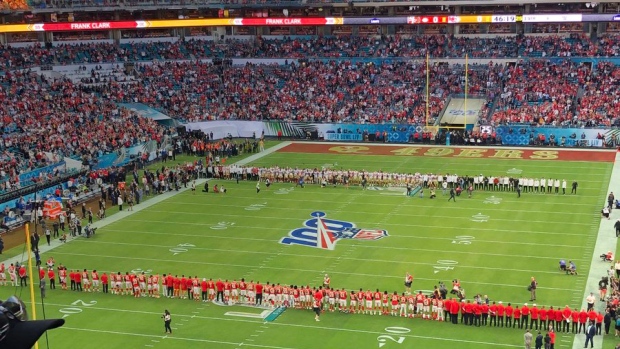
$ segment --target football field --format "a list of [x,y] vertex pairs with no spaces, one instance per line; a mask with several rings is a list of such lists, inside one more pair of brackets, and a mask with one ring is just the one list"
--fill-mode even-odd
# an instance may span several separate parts
[[[359,187],[306,185],[303,189],[292,183],[277,183],[256,193],[256,182],[211,180],[209,185],[226,184],[228,194],[182,192],[99,229],[94,239],[79,238],[42,255],[43,261],[50,256],[70,269],[186,275],[202,278],[241,279],[284,284],[319,286],[328,273],[335,289],[403,292],[405,272],[414,274],[413,290],[429,291],[442,280],[450,289],[452,279],[459,279],[469,300],[477,294],[486,295],[493,301],[516,304],[532,303],[526,288],[532,276],[538,280],[537,306],[581,307],[592,255],[607,252],[594,250],[601,218],[599,212],[605,200],[616,153],[604,151],[424,147],[306,143],[292,143],[249,164],[260,167],[322,168],[410,173],[443,173],[564,179],[569,183],[566,194],[517,193],[510,191],[474,191],[471,199],[464,193],[451,203],[438,189],[437,198],[405,196],[400,189],[379,186],[364,190]],[[44,315],[48,318],[65,317],[66,326],[48,333],[50,348],[63,348],[79,343],[81,348],[184,348],[190,346],[209,348],[247,348],[300,349],[331,348],[523,348],[523,329],[478,327],[419,319],[326,312],[317,323],[311,311],[288,309],[273,321],[264,321],[269,309],[163,298],[157,299],[55,290],[47,292]],[[332,251],[309,246],[316,237],[317,215],[333,229],[358,227],[363,232],[386,231],[375,239],[362,239],[354,235],[340,238]],[[573,260],[581,273],[571,277],[557,270],[559,259]],[[165,335],[161,315],[166,308],[172,312],[174,335]],[[556,348],[572,348],[574,335],[559,333]],[[29,300],[28,290],[1,287],[0,299],[14,292]],[[579,182],[577,195],[570,195],[572,181]],[[41,319],[42,309],[39,304],[37,316]],[[39,347],[47,348],[43,337]]]

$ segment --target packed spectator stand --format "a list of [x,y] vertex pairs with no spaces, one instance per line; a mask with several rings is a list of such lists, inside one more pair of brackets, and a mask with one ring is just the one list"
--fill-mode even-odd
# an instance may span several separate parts
[[[484,97],[488,101],[479,118],[482,124],[529,124],[563,126],[617,126],[620,111],[619,68],[606,61],[594,66],[574,63],[568,60],[550,61],[549,57],[569,58],[577,56],[616,57],[620,52],[615,34],[606,34],[594,42],[580,33],[567,36],[502,36],[495,38],[470,38],[441,35],[402,37],[307,37],[226,41],[194,40],[113,44],[95,42],[59,45],[52,47],[1,47],[0,110],[3,132],[0,162],[1,192],[20,187],[18,175],[50,164],[66,156],[87,163],[104,154],[151,140],[161,141],[166,128],[116,104],[121,103],[143,103],[181,121],[199,121],[220,119],[423,124],[434,123],[443,111],[449,96],[465,93],[464,65],[443,63],[441,59],[464,58],[514,59],[512,64],[475,64],[468,67],[468,94]],[[80,81],[31,72],[26,67],[115,63],[120,66],[128,61],[138,63],[122,82],[116,76],[101,80],[97,71],[86,72]],[[284,65],[252,63],[240,66],[211,63],[209,58],[278,58],[290,60]],[[427,93],[431,97],[427,111]]]

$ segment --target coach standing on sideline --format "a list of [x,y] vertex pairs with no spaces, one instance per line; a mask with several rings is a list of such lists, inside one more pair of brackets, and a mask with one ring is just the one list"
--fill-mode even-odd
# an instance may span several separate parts
[[620,219],[618,219],[616,223],[614,225],[616,237],[619,237],[620,235]]
[[536,300],[536,294],[537,282],[535,278],[533,277],[531,277],[531,282],[529,287],[531,295],[531,297],[530,301],[532,301]]

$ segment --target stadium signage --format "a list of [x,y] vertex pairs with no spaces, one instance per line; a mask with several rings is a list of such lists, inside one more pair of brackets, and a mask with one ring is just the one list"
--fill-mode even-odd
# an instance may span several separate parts
[[301,18],[270,18],[266,19],[266,24],[269,25],[299,25],[303,24]]
[[291,230],[287,237],[282,238],[279,243],[286,245],[296,245],[317,248],[327,250],[334,250],[337,241],[343,239],[353,239],[371,241],[378,240],[388,236],[387,230],[365,229],[357,228],[355,224],[351,222],[333,219],[326,219],[326,212],[317,211],[311,213],[312,218],[303,222],[303,227]]
[[92,30],[104,29],[108,29],[112,28],[110,22],[91,22],[87,23],[71,23],[70,28],[73,30]]

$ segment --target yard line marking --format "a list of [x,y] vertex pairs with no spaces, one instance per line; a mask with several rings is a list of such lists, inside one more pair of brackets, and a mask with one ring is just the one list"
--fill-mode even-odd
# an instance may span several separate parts
[[[398,204],[394,203],[372,203],[373,206],[387,206],[391,207],[395,206],[399,207],[424,208],[434,209],[438,207],[434,205],[420,205],[418,200],[414,201],[409,198],[403,196],[403,202]],[[591,216],[599,217],[599,214],[588,212],[579,212],[572,214],[568,211],[552,211],[530,210],[521,210],[520,208],[519,212],[542,214],[563,214],[572,216],[576,215]],[[195,203],[180,201],[174,201],[174,204],[193,206],[226,207],[239,208],[239,205],[227,205],[219,202],[207,203]],[[356,200],[340,202],[335,202],[332,200],[317,200],[313,199],[312,202],[316,203],[339,204],[369,205],[365,202],[354,202]],[[451,205],[450,210],[472,210],[472,207],[452,206]],[[506,212],[506,209],[494,208],[490,206],[484,210],[487,211],[491,211]],[[285,203],[292,201],[291,199],[274,199],[270,198],[269,201],[282,201]],[[289,210],[306,210],[308,209],[301,208],[285,207]],[[365,212],[357,210],[355,211],[364,214]],[[236,196],[235,198],[243,199],[245,197],[240,197]],[[247,197],[247,199],[255,199],[255,197]],[[399,215],[405,215],[409,216],[409,214],[396,214]],[[363,195],[358,195],[355,199]],[[373,213],[372,211],[365,213]],[[361,190],[360,193],[364,193]]]
[[[401,250],[422,251],[435,252],[458,253],[463,253],[477,255],[484,255],[504,257],[523,258],[533,258],[559,260],[564,257],[521,255],[499,254],[476,252],[456,251],[444,249],[444,250],[421,249],[406,247],[408,248],[398,247],[381,246],[371,245],[373,246],[358,244],[354,244],[349,246],[369,248],[375,248]],[[267,242],[273,242],[276,240],[270,239],[247,238],[239,237],[222,237],[208,236],[197,234],[189,234],[167,233],[148,231],[127,230],[111,229],[105,229],[109,231],[127,233],[153,235],[178,236],[188,237],[209,238],[211,237],[216,238],[240,240],[262,241]],[[570,234],[565,234],[557,233],[563,235],[568,235]],[[83,239],[74,241],[84,241]],[[485,229],[489,231],[494,229]],[[577,261],[582,259],[573,259]],[[486,230],[484,229],[475,229],[478,230]],[[466,228],[462,229],[466,231]],[[501,231],[500,229],[495,231]],[[576,235],[582,235],[581,233]]]
[[[227,217],[239,217],[241,214],[228,214],[217,212],[192,212],[182,211],[160,210],[149,210],[149,212],[160,213],[165,213],[179,215],[197,215],[204,216]],[[518,222],[529,223],[543,223],[547,225],[551,224],[572,225],[590,226],[590,223],[571,222],[561,221],[549,221],[527,220],[521,220],[509,218],[493,218],[494,221],[504,221],[512,223]],[[275,219],[292,220],[299,220],[298,218],[292,217],[253,216],[249,215],[243,215],[243,217],[257,219],[267,219],[271,220]],[[199,223],[170,221],[160,221],[150,220],[150,222],[156,223],[177,224],[200,225],[212,225],[212,223]],[[465,219],[469,221],[470,217],[468,216],[451,216],[433,215],[434,218],[444,219],[461,220]],[[408,217],[427,217],[427,214],[421,214],[409,213],[401,215]],[[360,213],[370,214],[375,212],[355,212]],[[129,216],[127,219],[132,220]],[[304,211],[308,211],[307,209],[303,209]],[[135,221],[139,221],[136,218]]]
[[[317,255],[282,253],[283,256],[291,256],[307,258],[332,259],[336,259],[336,263],[341,260],[360,261],[383,263],[390,263],[390,264],[399,262],[399,261],[392,260],[359,258],[340,256]],[[509,271],[533,273],[557,274],[557,271],[528,270],[524,269],[515,269],[499,267],[468,266],[459,264],[459,268],[463,268],[489,270]],[[138,246],[160,248],[167,249],[171,246],[160,245],[112,242],[89,240],[80,240],[80,242],[91,244],[108,244],[115,245]],[[253,251],[249,251],[237,249],[218,249],[193,247],[194,250],[198,250],[240,253],[255,254],[272,254],[272,252]],[[418,265],[434,266],[438,264],[436,263],[416,262],[413,264]],[[267,264],[267,260],[260,265],[264,268]],[[357,245],[350,245],[353,247]]]
[[[488,345],[494,347],[513,347],[518,348],[523,347],[520,345],[497,343],[456,339],[441,337],[436,337],[406,334],[402,334],[404,337],[462,343]],[[386,332],[371,331],[333,327],[313,326],[297,324],[287,324],[281,323],[274,323],[275,326],[294,327],[310,329],[317,329],[333,331],[347,332],[367,334],[383,334]],[[174,336],[166,339],[175,340],[222,344],[241,346],[242,344],[247,346],[263,348],[282,349],[297,349],[293,348],[264,345],[250,344],[242,342],[238,343],[210,340],[178,337]],[[81,331],[99,333],[103,333],[143,337],[153,337],[153,334],[146,334],[104,330],[87,329],[63,326],[60,329]],[[247,320],[236,319],[210,318],[204,318],[209,319],[225,320],[229,321],[247,322]]]
[[[189,264],[204,265],[212,265],[243,268],[246,270],[252,266],[247,265],[231,264],[181,260],[161,259],[137,257],[126,257],[103,255],[86,254],[66,252],[55,252],[55,254],[62,255],[85,256],[116,259],[117,258],[122,258],[125,260],[157,261],[164,262]],[[402,279],[401,276],[384,275],[360,273],[343,272],[332,271],[332,274],[337,274],[361,276],[379,278]],[[510,287],[523,288],[523,285],[504,284],[496,283],[490,283],[475,281],[461,280],[461,282],[471,284],[486,285]],[[323,271],[319,270],[292,268],[285,268],[269,266],[266,266],[265,269],[296,271],[312,273],[323,273]],[[565,288],[541,287],[537,287],[540,289],[565,291]],[[418,280],[431,281],[436,282],[436,278],[423,278],[417,277]]]

